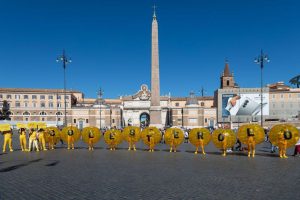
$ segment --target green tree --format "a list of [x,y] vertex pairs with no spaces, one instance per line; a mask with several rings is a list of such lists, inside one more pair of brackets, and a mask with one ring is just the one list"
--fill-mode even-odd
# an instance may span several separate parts
[[10,115],[11,115],[10,108],[10,107],[7,101],[5,99],[3,102],[2,110],[0,112],[0,120],[11,120]]

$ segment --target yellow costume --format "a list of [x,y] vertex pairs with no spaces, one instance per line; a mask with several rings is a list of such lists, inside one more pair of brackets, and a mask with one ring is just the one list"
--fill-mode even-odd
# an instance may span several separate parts
[[40,129],[38,132],[38,137],[39,145],[41,150],[47,151],[45,137],[44,129]]
[[67,127],[63,128],[61,135],[61,139],[66,142],[67,142],[67,148],[68,150],[73,149],[74,149],[74,146],[75,142],[79,140],[81,135],[79,130],[75,127],[71,126],[69,127]]
[[170,146],[170,152],[174,151],[175,153],[177,150],[177,146],[178,146],[183,142],[184,138],[184,134],[182,130],[178,128],[170,128],[166,130],[165,135],[165,140],[166,144]]
[[233,147],[236,141],[236,137],[234,132],[230,129],[217,129],[213,132],[212,136],[213,142],[217,148],[218,148],[222,149],[223,153],[221,154],[224,156],[226,156],[226,150]]
[[111,151],[112,150],[116,150],[117,145],[119,145],[122,141],[122,136],[121,131],[113,129],[109,130],[107,130],[104,135],[104,138],[106,145],[107,143]]
[[254,124],[247,124],[240,127],[239,127],[237,135],[238,135],[238,139],[244,144],[247,145],[248,149],[248,156],[249,158],[252,154],[252,157],[255,157],[255,151],[256,145],[261,143],[264,141],[265,133],[264,135],[264,130],[260,125]]
[[20,134],[19,138],[20,142],[21,150],[24,151],[28,151],[27,147],[26,132],[24,128],[22,128],[19,130]]
[[45,138],[45,142],[48,143],[48,147],[51,151],[52,150],[56,147],[55,146],[60,139],[60,132],[58,128],[54,127],[47,127],[45,130],[44,136]]
[[3,152],[6,152],[6,146],[8,145],[11,153],[13,151],[12,142],[12,131],[5,131],[3,132],[4,136],[4,141],[3,148]]
[[159,130],[155,127],[147,127],[142,131],[141,136],[144,143],[145,144],[148,146],[149,146],[149,152],[154,152],[155,145],[161,141],[161,134]]
[[123,131],[123,135],[124,139],[128,142],[129,147],[128,148],[129,152],[132,148],[135,152],[136,150],[136,142],[138,142],[140,138],[140,129],[139,127],[129,126],[127,127],[125,127]]
[[101,136],[100,130],[98,128],[94,127],[85,127],[82,131],[82,138],[84,142],[88,144],[89,148],[89,150],[94,150],[94,144],[95,144],[100,140]]
[[298,129],[294,126],[289,124],[280,124],[272,127],[269,134],[269,138],[272,144],[279,147],[279,157],[282,158],[288,158],[286,155],[286,149],[293,146],[297,143],[299,137],[299,133]]
[[6,150],[6,146],[9,145],[10,152],[11,151],[13,151],[12,144],[12,131],[10,127],[10,124],[0,124],[0,130],[4,136],[3,148],[3,152],[7,151]]
[[198,150],[200,146],[202,150],[202,152],[203,155],[207,154],[205,152],[205,151],[204,147],[209,143],[211,139],[211,135],[209,130],[205,128],[195,128],[191,130],[189,134],[189,139],[190,143],[191,143],[195,146],[196,146],[195,154],[198,154]]

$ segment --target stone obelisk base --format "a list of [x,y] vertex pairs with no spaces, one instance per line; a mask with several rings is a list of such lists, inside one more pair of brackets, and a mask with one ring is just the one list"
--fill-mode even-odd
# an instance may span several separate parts
[[159,106],[151,106],[150,109],[150,126],[153,126],[159,128],[163,128],[163,125],[161,123],[161,107]]

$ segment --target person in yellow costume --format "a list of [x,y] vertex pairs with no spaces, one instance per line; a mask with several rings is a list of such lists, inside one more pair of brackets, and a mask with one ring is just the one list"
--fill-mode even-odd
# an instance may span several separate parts
[[151,130],[148,132],[151,134],[147,135],[150,146],[149,144],[149,152],[154,152],[155,142],[154,137],[153,136],[154,132],[155,131]]
[[285,130],[281,130],[279,133],[278,140],[279,154],[280,158],[289,158],[286,155],[287,144],[287,140],[285,139],[289,139],[291,136],[291,134],[289,130],[287,129]]
[[8,131],[3,131],[4,137],[3,149],[3,153],[6,152],[6,147],[8,144],[10,152],[13,152],[12,141],[12,130]]
[[39,129],[38,132],[38,137],[39,145],[41,150],[47,151],[45,139],[45,136],[44,129]]
[[95,136],[92,130],[90,130],[88,136],[89,140],[88,141],[89,146],[89,150],[94,150],[94,140]]
[[68,130],[67,133],[67,146],[68,146],[67,148],[69,151],[71,147],[74,151],[74,141],[75,143],[74,135],[74,131],[72,130]]
[[130,151],[132,148],[135,152],[136,151],[135,140],[134,141],[135,134],[135,130],[133,129],[132,128],[129,132],[129,146],[128,150]]
[[248,128],[247,131],[247,137],[248,137],[247,141],[248,153],[248,157],[250,157],[252,153],[252,158],[253,157],[255,157],[255,149],[256,143],[254,138],[255,134],[254,136],[254,130],[252,128]]
[[31,129],[29,136],[29,151],[35,150],[34,149],[35,146],[37,152],[39,152],[39,148],[37,138],[37,133],[35,129]]
[[20,128],[19,132],[20,136],[19,137],[21,149],[23,151],[28,151],[27,147],[26,134],[25,128]]
[[198,154],[198,151],[199,147],[200,146],[202,150],[202,154],[205,155],[206,153],[205,154],[204,143],[203,139],[204,140],[203,132],[197,132],[197,138],[199,142],[199,143],[200,144],[196,146],[195,154]]
[[114,132],[110,132],[109,139],[111,140],[110,147],[111,152],[112,150],[116,150],[116,146],[117,144],[115,140],[115,133]]
[[54,130],[50,130],[49,133],[49,149],[53,150],[55,146],[56,138],[56,134]]
[[222,143],[222,148],[223,152],[222,156],[226,156],[227,144],[227,136],[230,135],[226,132],[222,133],[221,132],[218,136],[218,140]]

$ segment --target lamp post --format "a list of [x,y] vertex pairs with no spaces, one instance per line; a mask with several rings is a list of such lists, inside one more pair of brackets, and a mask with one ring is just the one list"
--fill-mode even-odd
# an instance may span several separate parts
[[99,123],[100,125],[99,124],[100,132],[102,127],[101,126],[101,116],[102,118],[101,113],[101,105],[103,93],[103,91],[101,87],[98,92],[99,104],[99,109],[100,117],[100,121]]
[[64,113],[65,111],[64,116],[64,126],[67,126],[67,118],[66,111],[67,110],[66,106],[67,108],[66,104],[67,106],[66,99],[66,65],[72,62],[71,58],[67,58],[66,53],[65,55],[65,50],[63,50],[63,54],[61,56],[57,57],[56,61],[58,62],[62,62],[63,63],[64,77]]
[[263,127],[263,73],[264,63],[266,63],[270,62],[269,57],[268,59],[268,55],[264,54],[263,51],[264,50],[261,50],[261,54],[256,58],[255,59],[254,61],[255,63],[260,65],[261,73],[261,95],[260,93],[261,97],[261,127]]

